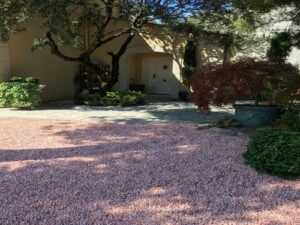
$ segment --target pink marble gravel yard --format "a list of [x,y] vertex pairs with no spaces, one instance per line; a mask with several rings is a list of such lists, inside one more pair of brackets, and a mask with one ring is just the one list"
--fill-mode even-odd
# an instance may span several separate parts
[[243,134],[234,135],[230,132],[216,129],[198,130],[192,124],[132,124],[86,123],[82,121],[55,121],[31,119],[0,119],[0,225],[7,225],[211,225],[300,225],[300,180],[288,181],[266,175],[259,174],[244,164],[242,156],[249,138]]

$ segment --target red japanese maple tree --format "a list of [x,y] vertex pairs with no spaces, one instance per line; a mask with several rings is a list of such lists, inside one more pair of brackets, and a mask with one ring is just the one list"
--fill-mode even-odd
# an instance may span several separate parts
[[203,111],[209,111],[209,104],[220,106],[229,104],[233,104],[237,101],[242,100],[255,100],[256,104],[266,101],[270,104],[285,104],[296,98],[297,92],[300,88],[300,77],[298,69],[291,64],[283,63],[276,63],[268,61],[256,61],[253,59],[244,59],[235,63],[228,63],[224,65],[210,65],[203,68],[194,75],[192,79],[192,87],[193,91],[192,96],[192,101]]

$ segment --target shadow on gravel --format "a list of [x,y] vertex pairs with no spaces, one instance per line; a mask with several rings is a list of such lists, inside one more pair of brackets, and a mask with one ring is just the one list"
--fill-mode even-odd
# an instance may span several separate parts
[[104,225],[108,224],[121,225],[133,225],[137,224],[156,225],[218,224],[222,225],[231,224],[294,224],[299,213],[300,190],[296,182],[284,181],[280,179],[258,174],[243,163],[242,154],[248,139],[242,134],[234,136],[210,130],[197,130],[183,126],[157,125],[137,125],[133,126],[112,124],[108,126],[93,125],[73,130],[66,130],[52,134],[64,137],[67,142],[75,144],[75,147],[61,148],[0,150],[0,225],[23,224],[67,224]]
[[172,122],[204,124],[209,124],[232,115],[233,110],[229,108],[213,108],[213,111],[209,113],[202,113],[197,110],[196,106],[190,103],[176,102],[167,102],[163,103],[152,103],[144,106],[128,107],[122,107],[118,106],[110,107],[97,107],[85,106],[63,105],[62,106],[56,105],[51,105],[45,106],[31,110],[8,109],[0,110],[0,118],[41,118],[45,119],[76,120],[92,120],[98,122],[105,122],[126,123],[130,124],[139,123],[167,123]]
[[138,123],[147,123],[158,122],[162,123],[179,122],[186,123],[205,124],[209,124],[218,121],[227,117],[232,116],[232,114],[228,112],[218,112],[202,113],[193,108],[169,109],[165,109],[159,110],[158,108],[155,110],[148,110],[144,111],[151,115],[150,117],[140,118],[134,118],[134,116],[126,117],[122,117],[122,111],[120,111],[120,118],[112,118],[108,115],[104,116],[98,115],[100,116],[93,116],[89,118],[98,121],[112,121],[112,122],[129,124]]

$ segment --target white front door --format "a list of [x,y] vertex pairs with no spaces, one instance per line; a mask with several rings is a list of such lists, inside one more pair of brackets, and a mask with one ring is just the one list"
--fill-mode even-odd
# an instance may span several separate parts
[[166,55],[156,55],[152,56],[148,56],[144,57],[142,66],[143,68],[143,79],[147,89],[148,93],[157,94],[171,95],[172,93],[172,89],[174,85],[174,77],[172,69],[172,59],[170,56]]

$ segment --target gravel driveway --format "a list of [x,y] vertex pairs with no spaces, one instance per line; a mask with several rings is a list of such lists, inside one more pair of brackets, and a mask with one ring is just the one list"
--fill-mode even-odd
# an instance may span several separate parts
[[86,120],[94,122],[104,122],[102,121],[118,123],[149,123],[157,122],[161,123],[172,122],[188,122],[206,124],[217,121],[222,118],[227,117],[233,114],[233,109],[229,107],[222,108],[212,107],[212,112],[208,114],[199,112],[194,104],[181,102],[158,102],[152,103],[143,106],[129,107],[120,107],[116,106],[112,107],[95,107],[85,106],[59,105],[55,104],[33,110],[0,109],[0,118],[33,118],[63,120]]
[[236,134],[218,129],[198,130],[191,124],[170,123],[166,124],[142,124],[92,123],[94,122],[33,119],[0,119],[0,225],[154,225],[264,225],[300,225],[300,181],[287,181],[257,173],[243,163],[242,154],[246,149],[248,138],[243,134]]

